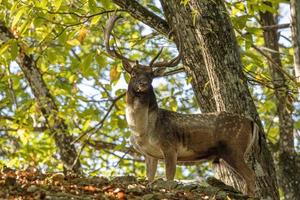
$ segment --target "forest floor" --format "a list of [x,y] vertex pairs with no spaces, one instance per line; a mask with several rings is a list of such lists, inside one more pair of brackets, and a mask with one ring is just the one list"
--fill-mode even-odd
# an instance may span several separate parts
[[86,200],[90,199],[109,200],[129,200],[133,199],[148,200],[159,200],[163,199],[168,200],[173,200],[221,199],[229,200],[234,199],[254,199],[243,195],[232,188],[226,185],[214,178],[208,178],[206,183],[185,183],[174,181],[166,181],[159,179],[150,184],[144,179],[138,179],[133,176],[127,176],[113,177],[109,179],[104,177],[85,177],[71,176],[67,177],[60,173],[43,173],[33,168],[25,170],[13,170],[9,168],[4,168],[0,173],[0,199],[8,200],[13,199],[21,200],[26,199],[43,199],[64,200],[79,199]]

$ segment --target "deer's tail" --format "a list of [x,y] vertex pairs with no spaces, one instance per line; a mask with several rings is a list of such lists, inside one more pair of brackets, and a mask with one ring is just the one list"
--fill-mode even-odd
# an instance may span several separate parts
[[244,156],[245,160],[248,160],[250,156],[251,158],[253,154],[258,153],[259,153],[259,147],[260,135],[259,137],[260,130],[259,126],[253,121],[252,122],[252,134],[251,134],[249,143],[245,151]]

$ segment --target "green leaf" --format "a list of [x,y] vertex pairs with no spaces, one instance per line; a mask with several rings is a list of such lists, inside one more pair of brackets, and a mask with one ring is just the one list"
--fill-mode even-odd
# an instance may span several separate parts
[[15,27],[15,26],[19,21],[23,14],[28,11],[28,8],[24,6],[25,7],[21,7],[17,13],[15,15],[13,19],[11,27]]
[[88,121],[87,119],[83,125],[82,130],[83,131],[89,130],[88,129],[90,126],[91,121],[89,118]]
[[11,59],[14,60],[15,60],[16,56],[17,58],[18,52],[18,45],[17,41],[13,40],[12,39],[11,46]]
[[100,15],[93,17],[91,21],[91,25],[95,25],[98,24],[98,23],[100,20],[102,16]]
[[81,44],[80,43],[78,39],[71,39],[73,40],[68,40],[67,43],[68,44],[72,46],[76,46]]
[[93,71],[91,70],[91,66],[90,66],[93,60],[94,56],[93,54],[89,54],[85,57],[84,57],[82,62],[81,69],[82,74],[86,77],[87,77],[93,74]]
[[54,3],[54,11],[58,11],[61,6],[62,2],[62,0],[55,0]]
[[99,65],[100,68],[102,68],[106,66],[107,64],[107,62],[106,57],[105,57],[101,55],[96,55],[95,60],[96,58],[96,61]]
[[0,46],[0,55],[1,55],[6,52],[9,47],[9,43],[6,43]]
[[88,0],[88,5],[90,10],[94,12],[95,10],[96,12],[97,6],[97,5],[95,1],[96,0]]

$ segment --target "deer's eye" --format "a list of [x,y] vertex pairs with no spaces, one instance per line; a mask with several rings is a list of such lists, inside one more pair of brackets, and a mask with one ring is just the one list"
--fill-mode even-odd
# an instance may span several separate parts
[[131,77],[135,77],[136,75],[135,71],[134,73],[133,71],[131,74]]

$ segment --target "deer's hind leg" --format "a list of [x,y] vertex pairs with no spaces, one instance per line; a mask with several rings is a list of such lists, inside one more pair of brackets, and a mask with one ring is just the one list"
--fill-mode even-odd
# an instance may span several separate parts
[[231,154],[226,156],[224,156],[224,160],[243,178],[245,182],[246,187],[245,189],[245,193],[250,196],[255,196],[255,174],[253,170],[249,168],[244,159],[244,156],[239,153],[235,154]]
[[150,156],[145,156],[146,166],[146,174],[149,181],[153,181],[156,173],[158,161],[159,160],[155,158]]

